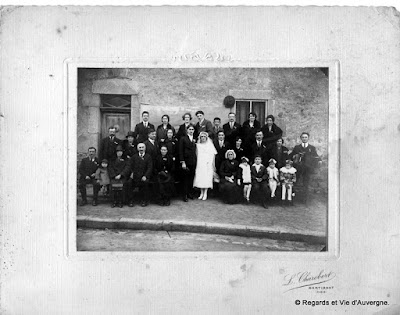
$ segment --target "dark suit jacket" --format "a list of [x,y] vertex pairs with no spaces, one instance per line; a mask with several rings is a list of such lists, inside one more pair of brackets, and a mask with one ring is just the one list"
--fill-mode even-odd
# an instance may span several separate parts
[[231,128],[229,122],[223,125],[223,129],[225,134],[226,140],[234,146],[235,144],[236,137],[241,135],[241,126],[239,123],[235,122],[233,128]]
[[218,128],[214,126],[212,128],[213,134],[210,136],[212,140],[218,139],[217,138],[218,132],[220,131],[224,131],[223,126],[219,125],[221,126],[218,126]]
[[257,172],[255,167],[253,164],[250,169],[251,171],[251,175],[252,181],[253,183],[257,183],[256,178],[262,178],[263,181],[268,179],[268,173],[266,167],[263,165],[261,165],[259,172]]
[[132,173],[133,182],[136,183],[141,182],[141,178],[145,175],[147,179],[146,182],[150,180],[153,170],[153,163],[151,157],[147,153],[141,158],[138,153],[130,158],[127,163],[122,173],[122,174],[127,180]]
[[262,159],[262,164],[267,165],[268,165],[268,152],[267,147],[263,141],[260,148],[259,148],[256,141],[253,141],[253,143],[251,146],[251,153],[250,162],[251,164],[254,160],[255,155],[260,155]]
[[113,141],[111,141],[110,137],[106,137],[101,140],[99,154],[99,160],[107,159],[110,162],[116,159],[116,148],[120,143],[122,146],[122,140],[121,140],[116,137],[115,136]]
[[274,122],[271,129],[271,131],[269,131],[268,125],[264,125],[262,128],[263,133],[264,137],[263,139],[266,145],[269,146],[275,142],[280,138],[282,137],[283,132]]
[[154,125],[148,122],[147,128],[144,127],[143,122],[141,122],[135,126],[135,128],[134,132],[138,143],[142,143],[146,140],[148,139],[148,133],[149,129],[155,129]]
[[159,147],[157,141],[154,142],[154,146],[149,140],[144,141],[144,143],[146,146],[146,154],[149,154],[151,157],[153,162],[154,162],[156,157],[159,153]]
[[318,155],[315,147],[309,144],[308,144],[307,148],[303,148],[302,144],[298,145],[296,145],[293,150],[289,156],[290,159],[293,159],[294,155],[299,154],[301,157],[301,165],[305,167],[310,170],[313,170],[317,165],[318,161],[321,161],[321,159]]
[[99,161],[97,157],[94,158],[94,162],[93,163],[90,159],[89,161],[89,157],[85,157],[87,158],[83,158],[80,164],[79,168],[80,180],[84,180],[86,176],[90,176],[89,177],[96,172],[96,171],[99,166]]
[[220,147],[218,139],[214,139],[213,143],[217,151],[217,155],[215,157],[215,164],[217,172],[219,172],[221,163],[225,160],[225,155],[226,151],[230,149],[230,144],[226,141],[225,140],[224,145],[222,148]]
[[279,157],[277,146],[275,145],[274,144],[268,152],[268,160],[272,158],[276,160],[277,162],[276,167],[279,169],[285,166],[286,162],[289,158],[289,150],[284,146],[282,146],[280,155]]
[[192,168],[196,166],[197,159],[196,152],[196,144],[194,139],[192,143],[188,136],[183,136],[179,141],[179,160],[181,161],[185,161],[186,165],[190,168]]
[[204,131],[208,133],[209,137],[212,137],[213,132],[212,123],[209,121],[205,119],[204,119],[202,123],[198,122],[197,123],[195,126],[196,133],[196,139],[200,133]]

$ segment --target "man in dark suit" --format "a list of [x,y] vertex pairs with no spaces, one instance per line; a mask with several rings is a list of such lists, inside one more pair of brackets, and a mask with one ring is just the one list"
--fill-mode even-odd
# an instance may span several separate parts
[[191,123],[187,129],[187,135],[181,137],[179,141],[179,157],[182,169],[183,193],[183,200],[187,203],[188,198],[193,199],[193,182],[195,174],[195,170],[197,161],[196,150],[196,145],[194,137],[195,128]]
[[263,166],[268,166],[268,153],[267,146],[264,144],[263,139],[263,132],[259,130],[256,134],[255,138],[256,138],[252,145],[251,146],[251,156],[250,161],[253,161],[255,156],[257,155],[261,157]]
[[199,121],[198,122],[195,127],[195,135],[197,135],[197,136],[203,131],[208,133],[209,137],[212,137],[213,132],[212,123],[204,118],[204,112],[202,111],[197,111],[195,114]]
[[297,172],[298,179],[301,178],[303,179],[303,186],[305,190],[305,196],[306,202],[308,197],[308,190],[310,178],[311,174],[314,172],[316,167],[322,164],[322,161],[317,152],[315,147],[308,143],[309,139],[309,133],[303,132],[300,137],[302,142],[301,144],[295,146],[292,152],[290,153],[289,158],[294,161],[293,167],[296,168]]
[[133,207],[133,189],[137,186],[139,189],[139,194],[141,197],[141,206],[144,207],[148,205],[149,197],[149,181],[151,176],[153,172],[153,162],[150,155],[146,153],[146,147],[144,143],[138,143],[138,153],[131,157],[123,171],[122,174],[123,177],[128,180],[129,194],[128,193],[129,205],[131,207]]
[[219,131],[223,131],[223,127],[221,125],[221,119],[219,117],[215,117],[214,120],[213,129],[213,133],[211,139],[213,140],[217,139],[218,133]]
[[135,130],[134,130],[137,140],[138,143],[142,143],[148,139],[148,133],[150,129],[151,129],[155,130],[155,126],[153,124],[149,123],[149,113],[146,111],[145,110],[142,114],[142,119],[143,121],[135,126]]
[[225,133],[226,140],[231,144],[234,145],[236,137],[240,136],[241,134],[241,126],[240,124],[236,122],[236,117],[235,113],[229,113],[228,116],[228,123],[227,123],[223,125],[223,129]]
[[91,183],[93,186],[93,200],[92,205],[95,206],[97,205],[98,194],[100,189],[100,184],[96,182],[95,175],[96,171],[99,166],[99,161],[96,155],[96,150],[93,146],[88,149],[88,157],[84,158],[81,162],[79,168],[79,172],[80,176],[79,181],[79,189],[81,194],[82,200],[79,206],[83,206],[87,204],[87,200],[86,185]]
[[159,153],[159,148],[158,144],[156,140],[156,132],[154,129],[150,129],[148,134],[148,138],[147,140],[143,142],[146,146],[146,154],[149,154],[151,157],[153,162],[155,161],[156,157]]
[[116,129],[113,125],[108,128],[109,136],[101,140],[99,153],[100,160],[106,159],[109,161],[114,161],[116,158],[116,149],[118,145],[122,144],[122,140],[118,139],[115,135],[116,133]]
[[215,166],[218,173],[219,173],[221,163],[225,160],[225,155],[226,151],[230,149],[230,145],[231,144],[226,141],[225,140],[225,136],[224,131],[220,130],[217,135],[217,139],[214,140],[213,143],[217,151],[217,153],[215,157]]

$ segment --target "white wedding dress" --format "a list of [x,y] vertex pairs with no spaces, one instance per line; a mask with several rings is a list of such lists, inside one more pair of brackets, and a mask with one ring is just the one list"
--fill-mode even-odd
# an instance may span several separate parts
[[201,143],[196,143],[197,163],[195,172],[195,176],[193,186],[199,188],[213,188],[213,178],[215,166],[215,156],[217,152],[211,140],[207,138],[207,142]]

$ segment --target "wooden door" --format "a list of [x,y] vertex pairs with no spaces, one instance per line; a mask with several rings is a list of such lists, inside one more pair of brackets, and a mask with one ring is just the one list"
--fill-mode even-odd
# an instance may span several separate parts
[[111,126],[115,126],[117,130],[116,129],[116,134],[117,138],[123,140],[125,139],[127,134],[130,129],[130,113],[121,113],[103,112],[102,115],[101,134],[101,138],[107,137],[108,135],[108,128]]

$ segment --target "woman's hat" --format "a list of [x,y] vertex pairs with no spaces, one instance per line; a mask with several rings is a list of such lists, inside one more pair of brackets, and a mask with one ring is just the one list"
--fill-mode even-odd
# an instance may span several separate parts
[[270,165],[272,162],[274,164],[278,163],[277,162],[275,159],[272,158],[268,161]]
[[123,151],[123,149],[121,145],[117,145],[116,150],[117,151]]
[[288,164],[292,165],[293,163],[293,161],[291,160],[286,160],[285,163]]
[[107,163],[108,165],[108,160],[107,159],[103,159],[101,163]]
[[135,137],[135,133],[133,131],[129,131],[126,137],[127,138],[130,136]]

